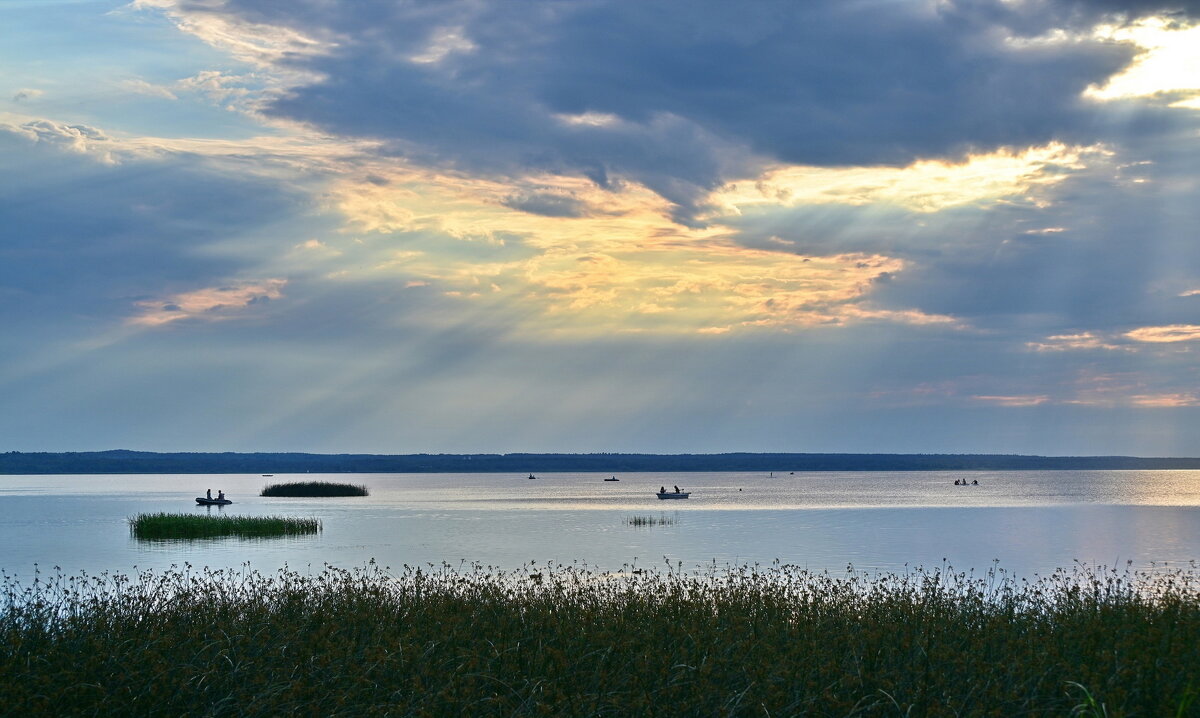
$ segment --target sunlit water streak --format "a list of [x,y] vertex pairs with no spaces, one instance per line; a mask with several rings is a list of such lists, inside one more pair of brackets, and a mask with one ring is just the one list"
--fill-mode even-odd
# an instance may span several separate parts
[[[160,567],[187,562],[197,566],[236,567],[248,562],[257,570],[360,565],[373,558],[387,566],[474,562],[506,568],[551,561],[614,570],[626,565],[661,566],[667,561],[687,567],[778,561],[817,570],[903,571],[906,567],[943,565],[982,573],[995,564],[1018,575],[1044,574],[1075,564],[1144,568],[1185,565],[1200,557],[1200,471],[904,472],[780,473],[622,474],[620,482],[603,482],[604,474],[548,473],[535,480],[503,474],[340,474],[336,475],[6,476],[0,477],[0,568],[21,575],[58,566],[68,572]],[[130,535],[126,519],[139,513],[161,511],[318,517],[325,529],[317,536],[259,540],[139,541]],[[257,495],[264,484],[303,479],[366,484],[371,496],[327,499],[262,498]],[[192,497],[222,488],[236,503],[222,509],[197,507]],[[658,501],[653,494],[662,485],[693,491],[687,501]],[[629,526],[629,517],[666,515],[674,519],[669,525]],[[954,486],[955,478],[980,481],[978,486]]]

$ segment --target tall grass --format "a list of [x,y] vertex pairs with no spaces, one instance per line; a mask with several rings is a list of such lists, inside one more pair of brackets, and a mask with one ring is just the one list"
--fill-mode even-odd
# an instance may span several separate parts
[[322,527],[320,519],[276,516],[242,516],[222,515],[216,516],[159,512],[161,513],[143,513],[129,519],[131,533],[139,539],[194,539],[226,536],[249,537],[262,537],[318,533]]
[[269,497],[329,497],[352,496],[368,496],[369,492],[366,486],[331,482],[315,481],[313,482],[295,482],[279,484],[270,484],[261,489],[260,496]]
[[1193,716],[1200,671],[1200,584],[1190,570],[1163,575],[1064,572],[1033,582],[932,570],[895,575],[839,577],[781,566],[686,574],[676,570],[600,574],[573,567],[533,566],[509,574],[481,568],[407,567],[395,574],[372,564],[360,569],[262,575],[248,569],[194,572],[189,568],[124,575],[35,578],[29,586],[5,577],[0,615],[0,706],[11,715],[343,715],[600,716],[1066,716],[1096,709],[1109,716]]
[[638,515],[628,517],[625,521],[626,524],[639,527],[662,525],[672,525],[676,522],[675,518],[662,514],[659,517]]

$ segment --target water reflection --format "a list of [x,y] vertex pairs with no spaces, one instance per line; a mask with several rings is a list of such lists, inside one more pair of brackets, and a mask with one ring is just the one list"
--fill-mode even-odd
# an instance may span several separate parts
[[[282,566],[360,565],[372,558],[391,566],[469,562],[512,568],[531,562],[585,563],[602,568],[682,562],[687,566],[782,562],[814,570],[892,571],[947,563],[960,570],[985,571],[996,563],[1019,575],[1045,574],[1081,562],[1095,566],[1181,565],[1200,556],[1200,471],[1122,472],[837,473],[771,476],[745,473],[619,475],[621,482],[602,482],[609,474],[544,474],[536,481],[500,475],[370,475],[304,476],[368,485],[371,497],[320,498],[260,498],[262,476],[94,476],[0,477],[0,566],[11,573],[29,573],[34,563],[92,572],[180,564],[232,568],[250,561],[257,570],[270,571]],[[130,536],[127,521],[132,515],[159,511],[212,515],[318,517],[325,528],[320,535],[249,540],[141,541]],[[206,486],[221,486],[236,503],[223,507],[195,505],[194,498]],[[692,491],[692,498],[663,507],[653,493],[664,483]],[[672,517],[669,523],[634,528],[627,521],[632,515]],[[979,480],[979,486],[953,486],[954,479]]]

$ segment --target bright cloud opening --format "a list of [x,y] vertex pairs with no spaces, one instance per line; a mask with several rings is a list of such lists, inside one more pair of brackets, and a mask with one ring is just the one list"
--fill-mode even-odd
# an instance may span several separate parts
[[957,206],[1024,194],[1036,187],[1055,184],[1068,177],[1068,171],[1082,169],[1087,155],[1108,154],[1102,147],[1081,147],[1053,143],[1020,151],[1000,150],[991,153],[970,155],[961,163],[932,160],[920,161],[905,167],[863,167],[831,168],[792,166],[773,169],[756,179],[731,183],[712,196],[712,202],[731,212],[755,206],[793,206],[805,204],[846,204],[850,205],[891,204],[914,211],[929,213]]
[[1107,341],[1091,331],[1072,334],[1052,335],[1039,342],[1029,342],[1025,345],[1032,350],[1042,352],[1051,352],[1081,350],[1118,350],[1129,349],[1127,347]]
[[1125,336],[1135,341],[1150,343],[1172,343],[1194,341],[1200,340],[1200,325],[1180,325],[1173,325],[1144,327],[1127,332]]
[[[1165,18],[1149,18],[1127,26],[1104,26],[1097,28],[1096,36],[1101,39],[1134,44],[1140,51],[1133,63],[1122,73],[1111,78],[1102,86],[1090,86],[1084,96],[1099,100],[1110,100],[1132,97],[1145,97],[1167,92],[1200,93],[1200,25],[1183,25],[1176,21]],[[1200,109],[1200,98],[1194,96],[1177,102],[1173,105]]]

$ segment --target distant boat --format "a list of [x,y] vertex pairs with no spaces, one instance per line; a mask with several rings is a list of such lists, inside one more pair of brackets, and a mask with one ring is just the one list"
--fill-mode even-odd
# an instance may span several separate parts
[[213,499],[202,497],[196,497],[196,502],[200,505],[209,505],[224,506],[233,503],[230,499]]
[[537,479],[537,477],[531,473],[530,473],[528,477],[527,478],[531,480],[536,479]]
[[271,474],[264,474],[261,476],[266,477],[272,477],[275,475]]
[[690,496],[690,492],[658,492],[656,495],[659,500],[669,499],[686,499]]
[[620,481],[619,479],[614,476],[613,477],[605,479],[604,480],[604,481],[609,482],[613,482]]

